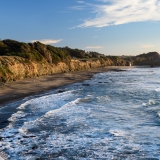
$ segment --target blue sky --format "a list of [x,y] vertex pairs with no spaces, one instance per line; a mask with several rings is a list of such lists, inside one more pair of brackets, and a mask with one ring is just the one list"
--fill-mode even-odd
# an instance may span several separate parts
[[160,0],[13,0],[0,0],[0,39],[12,39],[24,42],[30,42],[37,41],[59,47],[63,47],[67,46],[71,48],[77,48],[88,51],[96,51],[103,54],[110,55],[136,55],[152,51],[156,51],[160,53]]

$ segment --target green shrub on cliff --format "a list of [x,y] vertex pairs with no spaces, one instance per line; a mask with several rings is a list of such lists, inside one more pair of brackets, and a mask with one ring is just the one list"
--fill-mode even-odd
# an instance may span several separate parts
[[64,62],[68,64],[69,64],[72,56],[72,58],[85,59],[90,59],[92,60],[94,58],[98,59],[105,58],[105,55],[101,54],[97,52],[89,51],[91,52],[87,52],[84,50],[77,49],[68,48],[70,47],[59,48],[49,45],[42,44],[42,43],[37,41],[33,43],[27,43],[19,42],[14,40],[6,39],[7,40],[0,41],[0,56],[6,55],[7,56],[17,56],[25,58],[29,60],[42,62],[46,61],[51,64],[53,64],[51,63],[57,64],[60,62]]
[[40,61],[42,62],[47,61],[47,62],[56,64],[61,61],[66,62],[70,61],[70,56],[68,53],[57,48],[52,46],[43,44],[39,42],[29,43],[24,43],[13,40],[7,39],[6,40],[0,41],[0,56],[17,56],[25,58],[29,60],[36,61]]
[[3,43],[3,41],[0,41],[0,56],[5,55],[8,51],[9,53],[8,49],[8,46]]
[[84,58],[85,56],[85,51],[84,50],[76,49],[69,48],[68,46],[67,46],[63,48],[59,48],[61,51],[67,53],[65,54],[69,54],[72,58]]
[[49,45],[47,45],[47,49],[51,52],[53,62],[56,63],[60,61],[67,62],[68,62],[68,59],[70,62],[70,54],[67,52],[53,46]]
[[30,46],[29,48],[28,44],[20,42],[14,40],[6,39],[7,40],[3,40],[3,42],[8,48],[8,52],[21,53],[29,53],[30,51]]
[[3,65],[4,66],[0,65],[0,82],[6,82],[10,75],[14,75],[13,74],[9,69],[8,67],[7,69],[7,67]]

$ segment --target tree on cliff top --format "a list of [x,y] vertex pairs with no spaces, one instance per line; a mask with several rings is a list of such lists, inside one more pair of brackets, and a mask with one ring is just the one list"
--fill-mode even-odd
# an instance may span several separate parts
[[70,59],[70,55],[63,51],[55,47],[48,45],[43,44],[39,42],[29,43],[24,43],[13,40],[7,39],[6,40],[0,41],[0,56],[18,56],[29,59],[29,60],[36,61],[45,61],[45,60],[49,62],[49,63],[53,63],[56,64],[61,61],[66,62],[68,62]]

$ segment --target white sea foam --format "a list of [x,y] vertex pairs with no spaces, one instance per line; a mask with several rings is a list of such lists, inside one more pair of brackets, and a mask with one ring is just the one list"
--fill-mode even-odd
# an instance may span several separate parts
[[[90,110],[88,109],[89,110],[84,109],[84,107],[80,105],[77,106],[77,104],[79,104],[81,99],[79,98],[75,100],[70,102],[63,105],[59,108],[57,109],[51,110],[47,112],[43,115],[40,117],[39,117],[33,121],[25,122],[24,124],[20,129],[21,132],[26,133],[28,129],[30,129],[39,126],[46,125],[44,126],[49,125],[47,126],[51,125],[55,123],[55,119],[57,119],[57,118],[61,120],[62,119],[66,119],[66,125],[70,125],[74,123],[76,123],[83,120],[84,119],[83,115],[89,114]],[[60,121],[56,123],[59,124],[63,123]]]
[[149,99],[148,103],[142,103],[142,106],[146,107],[147,106],[151,106],[157,104],[155,100],[153,99]]
[[[29,116],[31,112],[32,113],[32,117],[31,120],[33,120],[34,113],[37,117],[37,114],[44,114],[50,110],[53,110],[59,108],[65,104],[69,98],[71,98],[73,95],[74,90],[70,90],[62,93],[54,94],[46,96],[44,96],[36,98],[29,100],[22,104],[18,107],[19,110],[10,117],[9,120],[13,122],[18,120],[19,119],[25,118],[28,114]],[[29,113],[24,112],[27,110],[29,110]]]
[[23,109],[29,105],[31,105],[38,108],[38,107],[41,108],[45,105],[45,107],[48,106],[46,107],[50,106],[50,104],[56,100],[56,101],[60,100],[59,101],[64,99],[71,98],[69,97],[74,95],[72,94],[74,91],[75,90],[71,90],[69,91],[64,92],[60,93],[54,94],[49,95],[36,98],[29,100],[23,104],[22,104],[17,108],[22,109]]
[[160,118],[160,111],[157,113]]
[[156,88],[155,90],[156,92],[160,92],[160,88]]
[[27,113],[24,113],[23,111],[19,111],[13,114],[12,115],[8,120],[13,122],[19,120],[17,119],[21,119],[25,117],[26,115],[27,117]]
[[147,103],[142,103],[142,106],[146,107],[147,105]]
[[87,97],[83,98],[80,98],[77,103],[82,103],[80,102],[84,103],[92,101],[92,97]]
[[115,136],[118,137],[123,137],[127,134],[126,131],[117,129],[111,129],[109,132]]
[[107,102],[111,101],[110,97],[106,95],[104,96],[98,96],[97,98],[99,102]]
[[155,105],[156,103],[157,102],[153,99],[150,99],[148,103],[150,104],[148,105]]
[[[159,157],[159,123],[153,114],[157,113],[160,118],[158,93],[154,91],[155,87],[155,77],[147,75],[150,69],[134,69],[134,72],[130,71],[127,75],[125,72],[104,73],[95,75],[92,80],[85,81],[84,83],[91,85],[84,86],[82,84],[67,86],[67,91],[61,93],[53,92],[49,95],[38,97],[28,100],[17,108],[17,112],[13,114],[10,119],[10,125],[0,131],[0,152],[3,151],[9,155],[11,160],[20,159],[20,160],[29,159],[54,159],[58,160],[65,159],[104,159],[141,159],[151,157]],[[139,104],[141,104],[149,107],[139,107]],[[130,83],[132,80],[135,82],[131,87]]]

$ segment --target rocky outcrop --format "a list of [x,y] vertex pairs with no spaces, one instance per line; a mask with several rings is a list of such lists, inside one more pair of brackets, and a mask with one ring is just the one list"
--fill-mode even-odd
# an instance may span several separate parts
[[141,54],[132,58],[133,60],[134,65],[145,65],[156,66],[160,66],[160,57],[159,53],[155,52],[150,52],[145,54]]
[[43,75],[47,75],[51,74],[67,72],[74,71],[78,71],[83,70],[100,67],[117,65],[121,65],[123,66],[127,64],[124,60],[120,59],[118,59],[115,61],[109,59],[85,60],[81,60],[71,59],[70,63],[60,62],[56,65],[52,63],[52,64],[48,62],[47,61],[43,62],[32,61],[21,57],[15,56],[0,56],[0,82],[4,82],[13,81],[17,80],[31,77],[35,77]]

